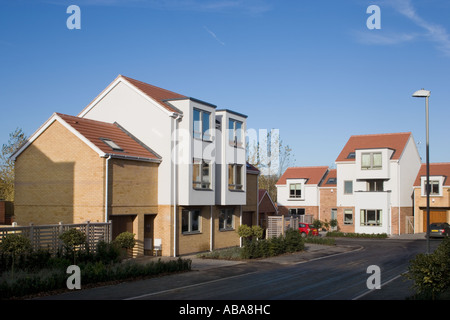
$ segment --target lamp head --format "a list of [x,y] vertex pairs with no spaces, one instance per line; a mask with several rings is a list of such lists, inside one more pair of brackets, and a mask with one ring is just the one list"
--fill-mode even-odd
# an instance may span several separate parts
[[416,97],[429,97],[430,95],[430,91],[422,89],[417,91],[411,96]]

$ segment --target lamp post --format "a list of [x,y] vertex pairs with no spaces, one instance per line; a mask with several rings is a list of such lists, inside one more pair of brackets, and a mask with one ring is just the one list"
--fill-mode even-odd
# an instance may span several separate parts
[[427,230],[426,234],[427,244],[427,253],[430,254],[430,187],[429,174],[430,176],[429,167],[429,111],[428,102],[430,94],[430,91],[422,89],[414,92],[413,97],[425,98],[426,104],[426,200],[427,222]]

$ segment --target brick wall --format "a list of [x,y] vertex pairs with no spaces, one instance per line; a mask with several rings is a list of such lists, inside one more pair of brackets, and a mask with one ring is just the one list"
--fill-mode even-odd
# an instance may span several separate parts
[[54,224],[59,222],[68,223],[80,223],[89,220],[95,222],[104,222],[104,185],[103,181],[104,171],[104,160],[94,151],[59,123],[54,121],[17,159],[15,166],[15,215],[16,221],[19,225],[38,224]]

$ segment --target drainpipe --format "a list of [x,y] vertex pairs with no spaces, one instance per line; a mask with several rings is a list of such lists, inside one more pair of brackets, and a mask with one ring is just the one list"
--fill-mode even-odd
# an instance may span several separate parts
[[111,158],[111,155],[108,155],[108,158],[106,159],[105,186],[105,222],[107,223],[109,218],[108,209],[109,191],[109,162]]
[[398,186],[399,184],[398,191],[398,235],[400,235],[400,227],[401,225],[400,220],[401,216],[400,212],[401,208],[401,197],[400,193],[401,189],[401,184],[400,180],[401,174],[400,164],[400,160],[399,159],[398,166]]
[[173,210],[173,235],[174,233],[173,242],[173,257],[176,257],[177,247],[177,205],[178,183],[177,185],[178,179],[177,174],[178,170],[177,166],[178,154],[177,144],[178,140],[178,122],[182,120],[182,115],[178,114],[179,113],[175,113],[171,116],[174,121],[174,128],[175,132],[173,134],[174,141],[173,144],[173,155],[172,159],[173,163],[173,173],[172,171],[173,179]]

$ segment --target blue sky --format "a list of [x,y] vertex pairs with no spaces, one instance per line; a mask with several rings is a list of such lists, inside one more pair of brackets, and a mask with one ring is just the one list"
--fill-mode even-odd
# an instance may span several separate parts
[[[396,132],[412,132],[421,155],[425,162],[425,99],[412,98],[412,92],[422,88],[430,90],[430,162],[450,162],[449,124],[450,114],[450,2],[433,0],[400,0],[378,1],[348,0],[336,1],[202,0],[70,0],[0,0],[0,145],[7,142],[9,133],[20,127],[30,136],[54,112],[76,115],[114,79],[121,74],[248,115],[248,128],[260,130],[278,129],[283,143],[292,146],[297,166],[332,165],[350,135]],[[69,5],[77,5],[81,10],[81,29],[67,29],[66,20],[71,16],[65,11]],[[371,5],[377,5],[381,11],[381,29],[369,29],[365,22],[372,16],[365,11]]]

